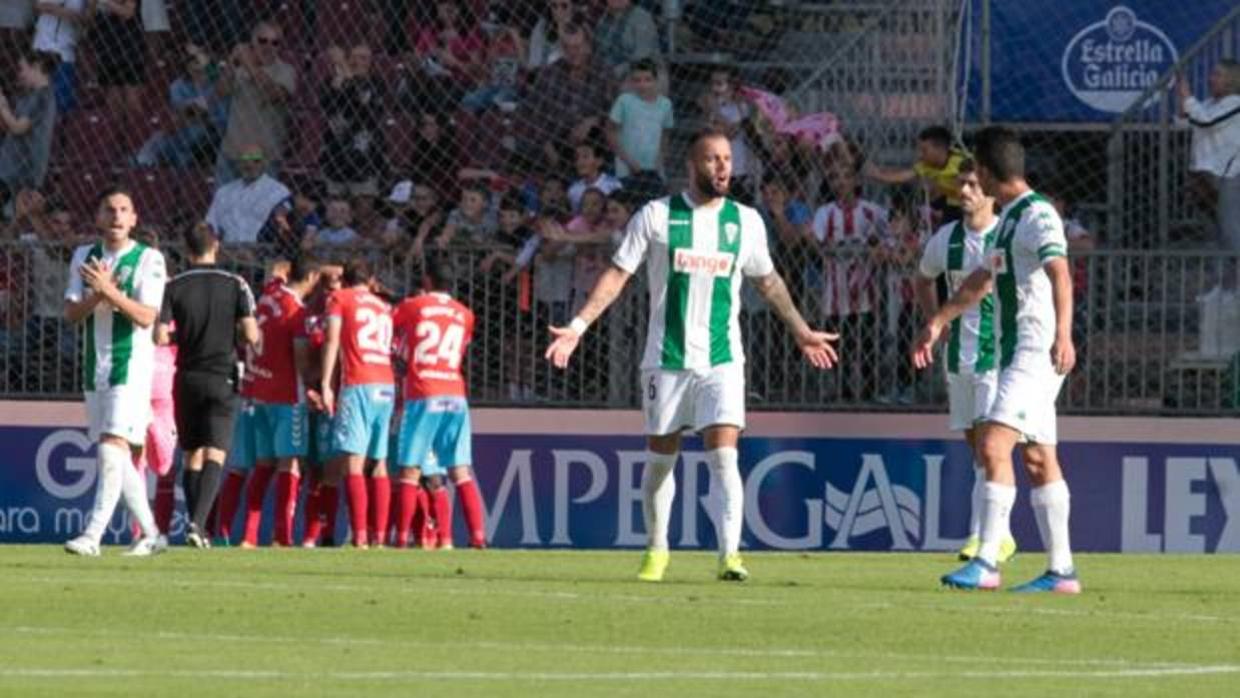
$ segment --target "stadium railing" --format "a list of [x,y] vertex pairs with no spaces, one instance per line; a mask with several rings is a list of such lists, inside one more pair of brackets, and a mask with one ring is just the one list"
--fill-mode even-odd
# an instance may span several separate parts
[[[1100,250],[1074,257],[1076,366],[1061,392],[1060,405],[1065,412],[1088,414],[1212,415],[1240,413],[1240,306],[1235,290],[1240,257],[1209,251]],[[550,322],[564,322],[580,300],[567,299],[557,307],[531,277],[521,276],[507,284],[498,272],[484,273],[477,268],[487,249],[458,249],[453,252],[462,275],[455,291],[477,314],[477,331],[465,365],[473,403],[497,406],[634,408],[640,405],[637,377],[648,315],[644,273],[639,271],[618,301],[589,332],[567,371],[554,370],[543,358]],[[875,277],[881,288],[876,331],[863,346],[845,344],[844,367],[826,372],[813,371],[802,359],[779,320],[745,291],[742,315],[750,409],[829,410],[941,410],[946,402],[941,365],[919,374],[909,368],[908,348],[921,323],[916,313],[905,313],[897,283],[910,271],[881,265]],[[15,399],[79,399],[81,384],[80,333],[59,316],[71,247],[12,242],[0,244],[0,272],[3,319],[0,332],[0,397]],[[383,283],[397,296],[416,291],[421,274],[420,258],[376,249],[370,253]],[[803,268],[782,270],[812,325],[832,327],[819,310],[816,274],[805,274]],[[255,254],[228,251],[224,263],[258,287],[264,273]],[[174,247],[167,252],[173,273],[185,265]]]

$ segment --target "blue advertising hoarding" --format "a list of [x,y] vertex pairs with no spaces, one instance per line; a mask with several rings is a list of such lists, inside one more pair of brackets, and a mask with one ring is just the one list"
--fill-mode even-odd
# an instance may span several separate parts
[[[754,427],[742,442],[741,459],[746,488],[744,546],[750,549],[797,550],[947,550],[959,545],[967,531],[971,463],[964,444],[941,430],[941,415],[754,415]],[[1112,420],[1079,418],[1064,420],[1061,453],[1072,491],[1074,548],[1085,551],[1150,552],[1240,552],[1240,427],[1235,420]],[[493,411],[484,411],[475,440],[476,471],[487,509],[489,538],[496,547],[641,547],[644,543],[639,484],[645,453],[642,440],[627,430],[640,421],[628,412],[594,413],[571,417],[562,411]],[[93,498],[95,471],[92,446],[79,427],[43,425],[0,427],[0,542],[60,542],[77,533]],[[681,457],[671,531],[673,547],[713,548],[715,505],[702,445],[690,439]],[[1026,494],[1018,500],[1012,525],[1024,549],[1041,547]],[[127,523],[118,515],[104,540],[109,544],[128,540]],[[184,521],[179,516],[172,532],[179,536]],[[338,539],[343,539],[345,516],[340,516]]]
[[1078,0],[1050,2],[1015,2],[999,0],[971,0],[968,120],[980,119],[983,83],[982,20],[983,4],[990,3],[990,76],[991,120],[1002,122],[1109,122],[1133,104],[1144,91],[1177,62],[1181,55],[1235,6],[1234,0],[1198,0],[1188,3],[1163,0]]

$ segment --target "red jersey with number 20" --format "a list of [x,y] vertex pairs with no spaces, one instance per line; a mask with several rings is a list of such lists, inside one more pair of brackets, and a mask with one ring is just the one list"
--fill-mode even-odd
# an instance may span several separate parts
[[393,327],[390,305],[366,289],[347,288],[333,292],[327,301],[326,314],[329,320],[337,319],[341,322],[340,345],[340,356],[343,386],[370,384],[395,384],[391,360],[392,331]]
[[407,370],[404,388],[404,399],[408,401],[451,396],[466,397],[466,386],[460,370],[465,351],[472,338],[475,321],[474,314],[470,309],[447,294],[438,292],[420,294],[402,302],[396,309],[394,323],[404,351]]

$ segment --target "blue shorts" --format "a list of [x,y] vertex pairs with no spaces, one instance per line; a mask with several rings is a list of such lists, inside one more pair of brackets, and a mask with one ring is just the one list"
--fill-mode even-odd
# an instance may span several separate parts
[[337,400],[336,413],[332,423],[332,448],[337,453],[358,455],[375,460],[385,460],[387,456],[391,415],[394,408],[395,394],[394,386],[386,384],[365,384],[345,387]]
[[320,468],[324,467],[337,454],[332,447],[332,425],[333,421],[332,416],[324,412],[312,411],[309,416],[310,429],[312,445],[308,450],[314,465]]
[[240,470],[249,470],[255,465],[257,449],[254,424],[255,404],[252,400],[246,399],[242,401],[235,418],[232,442],[226,465],[230,468]]
[[253,432],[254,456],[257,460],[267,460],[306,457],[308,450],[308,423],[306,406],[302,404],[285,404],[254,402],[251,426]]
[[419,467],[425,476],[442,475],[446,468],[470,465],[472,461],[471,430],[468,403],[464,397],[439,397],[406,402],[400,431],[397,467]]

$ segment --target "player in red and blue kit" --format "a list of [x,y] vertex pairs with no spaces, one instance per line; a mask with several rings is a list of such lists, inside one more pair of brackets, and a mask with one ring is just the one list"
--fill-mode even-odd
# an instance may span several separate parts
[[472,547],[481,548],[487,546],[482,501],[470,467],[472,459],[470,417],[461,365],[474,330],[475,314],[446,291],[452,286],[454,271],[450,259],[441,255],[427,261],[422,293],[407,299],[397,308],[393,321],[407,368],[404,386],[404,405],[395,464],[400,468],[398,536],[407,538],[413,512],[417,482],[425,474],[437,522],[438,548],[452,548],[451,502],[443,478],[445,473],[451,478],[464,512]]
[[[327,333],[323,351],[323,373],[320,389],[324,405],[333,414],[332,446],[340,455],[328,472],[329,482],[335,483],[347,471],[346,484],[354,546],[369,547],[368,527],[386,532],[391,492],[386,470],[389,424],[394,406],[394,376],[391,359],[392,335],[392,318],[390,305],[372,291],[376,281],[368,263],[361,258],[345,265],[342,289],[333,293],[327,301]],[[369,516],[366,471],[370,471],[375,511],[374,517]],[[335,394],[333,383],[338,356],[342,378],[339,399]],[[382,537],[376,537],[375,546],[383,546]]]
[[306,311],[303,300],[314,290],[319,280],[319,264],[310,258],[299,258],[291,263],[286,282],[269,285],[257,304],[256,318],[261,338],[247,353],[244,381],[249,399],[250,462],[254,467],[249,483],[243,547],[257,547],[264,498],[272,474],[276,473],[276,493],[273,544],[291,547],[301,461],[306,457],[309,438],[305,388],[302,377],[307,371],[309,361],[305,330]]
[[[339,490],[337,484],[327,482],[325,478],[327,468],[335,454],[331,445],[331,416],[326,410],[318,390],[322,374],[322,350],[326,337],[326,300],[332,293],[340,289],[342,268],[334,265],[323,265],[320,284],[307,304],[305,330],[310,356],[310,365],[304,378],[306,385],[314,387],[306,392],[310,407],[309,429],[311,444],[304,473],[307,477],[307,490],[304,513],[303,547],[317,547],[320,543],[330,546],[335,545],[335,529],[339,500]],[[338,372],[334,390],[339,388]]]

